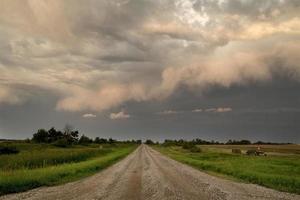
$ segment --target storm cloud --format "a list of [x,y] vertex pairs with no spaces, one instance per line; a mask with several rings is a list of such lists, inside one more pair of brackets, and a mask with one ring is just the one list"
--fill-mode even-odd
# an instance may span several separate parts
[[[77,113],[85,118],[95,116],[83,113],[110,113],[110,119],[127,118],[131,116],[119,110],[128,104],[150,103],[149,104],[171,101],[183,89],[193,94],[202,96],[217,87],[226,90],[236,87],[248,87],[255,84],[272,82],[278,76],[297,83],[300,81],[300,4],[298,0],[210,0],[109,0],[105,1],[87,0],[1,0],[0,5],[0,106],[20,106],[32,101],[43,91],[55,99],[52,109],[56,112],[66,112]],[[160,110],[152,110],[151,114],[173,114],[172,106],[168,105]],[[235,112],[234,108],[216,105],[213,112],[226,113]],[[204,113],[206,108],[194,108],[190,112]]]

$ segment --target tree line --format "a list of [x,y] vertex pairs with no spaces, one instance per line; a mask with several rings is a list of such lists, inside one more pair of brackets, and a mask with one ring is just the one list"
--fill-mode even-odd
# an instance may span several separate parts
[[177,140],[166,139],[162,144],[166,146],[175,146],[173,145],[179,146],[183,146],[187,144],[194,145],[248,145],[252,144],[257,145],[269,144],[275,145],[290,144],[292,143],[283,143],[265,142],[260,141],[254,142],[249,141],[251,140],[232,140],[230,139],[226,142],[220,142],[212,140],[210,141],[204,140],[197,138],[198,139],[189,140],[185,140],[181,139]]
[[31,141],[38,143],[50,143],[55,145],[58,146],[64,147],[70,145],[77,145],[75,144],[85,145],[93,143],[100,144],[105,144],[126,143],[131,143],[140,144],[143,142],[140,140],[136,140],[118,141],[114,139],[110,138],[109,139],[97,137],[93,139],[83,134],[80,137],[80,134],[78,130],[74,130],[73,126],[68,125],[67,124],[63,130],[57,130],[53,127],[48,130],[43,129],[39,129],[36,133],[34,133],[32,138]]
[[[84,145],[93,143],[100,144],[128,143],[141,144],[143,140],[136,140],[118,141],[114,139],[110,138],[109,139],[97,137],[93,139],[83,134],[80,136],[79,130],[75,130],[71,125],[66,125],[63,130],[58,130],[53,127],[48,130],[43,129],[39,129],[36,133],[33,134],[31,141],[38,143],[51,143],[57,146],[65,146],[77,144]],[[191,140],[178,139],[180,140],[165,139],[161,144],[165,146],[183,146],[206,145],[243,145],[258,144],[256,145],[271,144],[275,145],[284,144],[292,144],[290,143],[278,143],[266,142],[258,141],[253,143],[249,140],[232,140],[230,139],[226,142],[219,142],[213,140],[209,141],[198,138]],[[150,139],[147,139],[144,143],[149,145],[160,144],[159,142],[154,142]]]

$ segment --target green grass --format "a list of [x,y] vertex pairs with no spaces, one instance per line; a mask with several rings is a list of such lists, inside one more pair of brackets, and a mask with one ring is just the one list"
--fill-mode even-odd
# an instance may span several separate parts
[[164,154],[176,160],[187,164],[199,169],[214,173],[215,174],[223,175],[243,181],[257,184],[282,191],[300,194],[300,157],[296,155],[292,156],[269,156],[265,157],[263,156],[259,157],[255,156],[237,155],[229,153],[223,153],[219,151],[205,150],[201,153],[192,153],[179,147],[158,147],[154,147]]
[[[67,162],[58,164],[40,165],[40,161],[37,161],[38,164],[28,168],[23,160],[18,162],[23,167],[14,167],[9,170],[5,167],[0,170],[0,195],[9,193],[25,191],[34,188],[41,186],[47,186],[54,185],[76,180],[80,178],[88,176],[114,163],[127,155],[135,149],[137,145],[117,145],[115,146],[107,147],[101,150],[95,148],[96,154],[91,147],[82,147],[66,149],[61,149],[64,151],[77,152],[80,158],[84,150],[88,152],[92,151],[93,156],[89,158],[83,155],[85,161],[78,162],[77,157],[74,161],[72,155]],[[46,156],[48,155],[52,155],[51,151],[59,151],[56,157],[53,155],[47,163],[61,157],[68,157],[68,153],[60,152],[59,148],[45,147]],[[31,163],[34,160],[40,160],[35,158],[35,154],[39,158],[44,157],[37,153],[35,148],[28,148],[28,152],[35,152],[31,155],[34,158],[26,157]],[[10,155],[12,160],[16,161],[19,156],[18,154],[16,155]]]
[[22,150],[19,154],[13,155],[0,155],[0,170],[12,170],[26,168],[24,169],[29,169],[38,168],[61,164],[65,163],[78,162],[87,160],[93,157],[99,156],[107,154],[111,152],[111,148],[103,148],[103,149],[88,147],[66,148],[55,148],[50,146],[46,146],[41,149],[34,148],[26,150]]

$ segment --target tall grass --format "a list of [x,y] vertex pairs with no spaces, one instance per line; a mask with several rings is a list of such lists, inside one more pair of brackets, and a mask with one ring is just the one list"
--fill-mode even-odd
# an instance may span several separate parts
[[40,168],[28,169],[25,168],[13,170],[4,170],[0,171],[0,195],[10,193],[23,191],[37,187],[42,186],[46,186],[53,185],[75,180],[92,174],[112,164],[118,160],[124,157],[134,150],[137,147],[132,145],[130,146],[116,146],[106,153],[85,161],[74,163],[67,163],[63,164],[44,167]]
[[46,149],[39,150],[23,151],[18,154],[14,155],[0,155],[0,169],[5,170],[12,170],[24,168],[29,169],[44,167],[65,163],[76,162],[84,161],[90,158],[101,155],[105,155],[111,151],[111,149],[84,148],[70,148],[66,149],[58,148],[44,148]]
[[199,169],[230,176],[243,181],[257,184],[283,191],[300,194],[300,156],[274,156],[260,157],[241,155],[235,155],[226,153],[214,152],[209,151],[200,153],[191,153],[180,148],[164,147],[157,147],[158,150],[176,160],[190,165]]

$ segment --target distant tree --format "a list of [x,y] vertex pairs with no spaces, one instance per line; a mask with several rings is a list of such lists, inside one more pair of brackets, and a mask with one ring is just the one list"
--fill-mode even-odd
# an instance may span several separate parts
[[152,140],[148,139],[145,141],[145,144],[149,145],[153,145],[154,143]]
[[101,138],[97,137],[94,139],[94,143],[100,144],[100,139]]
[[108,140],[104,138],[101,138],[97,137],[94,139],[94,143],[100,144],[104,144],[108,143]]
[[100,138],[100,144],[104,144],[108,143],[107,139],[104,138]]
[[53,126],[52,128],[48,130],[48,134],[49,140],[48,142],[54,142],[58,140],[63,138],[63,133],[61,131],[57,131]]
[[248,140],[239,140],[241,141],[235,140],[230,140],[232,139],[228,140],[228,142],[226,142],[226,144],[231,145],[247,145],[252,143]]
[[136,144],[142,144],[142,140],[136,140]]
[[108,142],[109,144],[113,144],[116,143],[116,140],[115,140],[111,138],[109,138]]
[[88,137],[84,135],[82,135],[79,140],[78,143],[82,145],[86,145],[90,143],[92,143],[92,139],[91,139]]
[[49,136],[48,132],[44,129],[40,129],[36,132],[38,133],[33,134],[33,138],[31,139],[35,142],[40,143],[47,143],[49,140],[48,136]]
[[228,144],[232,144],[234,142],[230,139],[225,143]]
[[64,128],[63,137],[64,138],[66,139],[69,144],[77,143],[78,142],[79,132],[76,130],[75,132],[74,129],[71,125],[67,124],[66,124]]
[[241,139],[240,144],[245,145],[251,144],[252,143],[248,140],[242,140]]
[[72,143],[78,142],[79,132],[80,131],[75,130],[77,131],[72,131],[70,135],[71,135],[71,139]]

